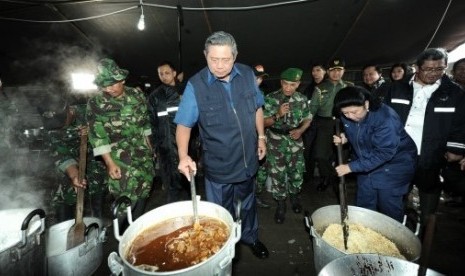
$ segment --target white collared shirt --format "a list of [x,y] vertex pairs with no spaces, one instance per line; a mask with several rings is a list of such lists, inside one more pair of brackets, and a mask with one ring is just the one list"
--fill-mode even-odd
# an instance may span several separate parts
[[441,78],[433,84],[426,85],[422,85],[414,81],[414,75],[410,81],[413,86],[413,94],[412,105],[406,122],[405,129],[414,141],[417,147],[418,153],[422,152],[421,151],[423,130],[425,115],[427,104],[433,92],[437,90],[441,83]]

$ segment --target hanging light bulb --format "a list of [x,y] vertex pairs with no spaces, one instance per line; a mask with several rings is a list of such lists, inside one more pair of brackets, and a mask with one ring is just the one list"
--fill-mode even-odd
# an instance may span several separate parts
[[145,29],[145,25],[144,14],[141,14],[140,18],[138,22],[137,27],[140,31],[143,31]]
[[143,31],[145,28],[145,19],[144,15],[143,4],[142,0],[140,0],[141,14],[140,18],[137,25],[138,30]]

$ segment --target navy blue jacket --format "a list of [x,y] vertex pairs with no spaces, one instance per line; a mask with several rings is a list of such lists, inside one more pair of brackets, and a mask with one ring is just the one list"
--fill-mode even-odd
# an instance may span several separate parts
[[369,176],[374,186],[381,189],[398,187],[404,185],[408,185],[414,174],[417,154],[417,149],[415,143],[406,132],[399,117],[393,109],[382,103],[380,107],[377,111],[370,110],[362,121],[356,122],[349,120],[341,115],[341,121],[343,122],[345,133],[354,150],[354,159],[349,164],[351,171],[360,174]]
[[[418,167],[424,169],[442,168],[446,162],[444,155],[446,151],[458,154],[465,154],[465,100],[463,92],[459,86],[451,81],[445,74],[441,80],[441,84],[438,88],[431,96],[427,104],[424,122],[421,152],[419,154]],[[391,83],[388,87],[384,102],[392,107],[399,115],[404,126],[405,125],[412,105],[413,95],[413,85],[407,81]]]
[[181,85],[171,86],[164,84],[162,84],[151,92],[148,98],[148,108],[150,121],[152,130],[151,141],[153,147],[156,153],[172,151],[177,155],[177,150],[175,134],[177,125],[173,121],[179,104],[180,102],[182,89]]
[[256,174],[258,167],[256,120],[256,112],[258,108],[256,101],[255,79],[250,67],[236,63],[235,65],[240,73],[231,80],[231,91],[230,95],[219,80],[209,81],[209,72],[207,66],[188,81],[193,85],[199,112],[199,129],[202,142],[204,169],[205,175],[209,180],[220,183],[232,183],[244,181],[252,177]]

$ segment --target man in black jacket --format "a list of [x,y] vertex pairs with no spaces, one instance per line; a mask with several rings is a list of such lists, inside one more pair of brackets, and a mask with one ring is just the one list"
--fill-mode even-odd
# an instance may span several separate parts
[[384,101],[396,110],[403,121],[406,130],[416,143],[419,155],[417,169],[412,183],[418,187],[420,194],[420,209],[421,213],[420,220],[423,226],[427,224],[428,217],[436,211],[443,185],[440,179],[440,172],[447,162],[452,162],[462,159],[465,152],[465,102],[464,93],[459,86],[452,82],[445,72],[447,65],[447,54],[445,49],[435,48],[426,50],[419,55],[416,62],[417,70],[414,75],[401,82],[395,82],[389,87]]
[[180,102],[182,92],[184,88],[184,84],[177,81],[177,72],[171,62],[163,61],[157,66],[158,75],[162,83],[161,85],[151,92],[148,98],[148,106],[150,121],[152,129],[152,142],[154,154],[160,161],[160,175],[162,183],[167,189],[167,203],[188,199],[189,191],[189,185],[185,177],[181,177],[181,175],[177,169],[178,159],[178,155],[175,136],[176,130],[176,125],[173,121]]

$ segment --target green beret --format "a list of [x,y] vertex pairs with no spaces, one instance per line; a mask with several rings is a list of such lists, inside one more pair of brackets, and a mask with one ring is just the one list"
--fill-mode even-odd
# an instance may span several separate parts
[[118,82],[125,80],[129,73],[129,71],[124,69],[119,68],[115,61],[111,59],[106,58],[101,60],[100,61],[98,67],[98,72],[94,82],[97,86],[101,87],[105,87],[110,86]]
[[304,71],[298,68],[289,68],[287,69],[281,73],[281,76],[280,76],[282,80],[293,82],[297,82],[301,79],[303,72]]

